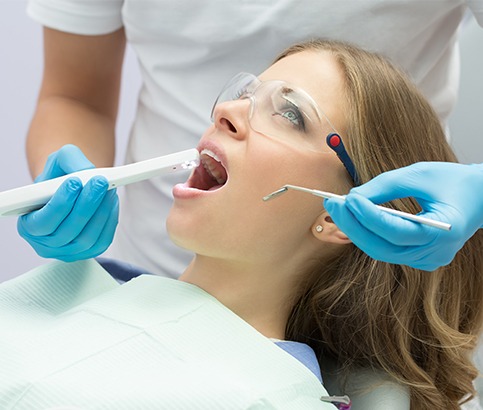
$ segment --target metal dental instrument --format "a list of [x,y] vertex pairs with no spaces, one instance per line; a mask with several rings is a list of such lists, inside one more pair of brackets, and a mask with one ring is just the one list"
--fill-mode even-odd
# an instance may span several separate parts
[[[443,222],[437,221],[420,216],[385,207],[380,205],[375,206],[386,212],[412,221],[430,226],[447,231],[451,230],[451,225]],[[278,197],[286,192],[290,189],[300,191],[324,198],[337,198],[345,201],[345,196],[313,189],[292,185],[284,185],[284,186],[263,198],[264,202]]]
[[0,192],[0,217],[7,216],[18,216],[38,209],[45,205],[64,181],[69,178],[78,177],[84,185],[91,178],[98,175],[104,176],[108,181],[110,189],[144,180],[162,175],[193,168],[199,165],[199,153],[195,148],[122,166],[103,168],[96,168],[80,171],[49,180],[32,184],[2,192]]

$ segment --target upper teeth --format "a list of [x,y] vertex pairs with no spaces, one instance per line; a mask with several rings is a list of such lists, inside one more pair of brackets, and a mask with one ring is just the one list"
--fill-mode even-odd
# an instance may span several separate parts
[[204,154],[209,156],[216,160],[217,162],[221,162],[220,158],[214,153],[210,150],[208,149],[204,149],[201,151],[201,155],[203,155]]

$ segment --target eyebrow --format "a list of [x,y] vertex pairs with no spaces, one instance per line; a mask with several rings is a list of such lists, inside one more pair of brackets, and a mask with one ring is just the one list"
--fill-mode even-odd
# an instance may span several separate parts
[[[314,125],[314,122],[310,114],[307,109],[309,107],[318,120],[322,120],[319,111],[320,111],[315,102],[311,98],[309,94],[302,90],[300,92],[296,89],[287,86],[283,86],[281,90],[283,98],[299,110],[300,113],[308,120],[310,124]],[[289,98],[291,94],[296,98]],[[300,102],[305,102],[308,104],[300,104]],[[306,99],[308,95],[310,98]]]
[[296,91],[292,88],[287,86],[283,86],[282,88],[282,92],[284,93],[291,94],[289,93],[293,93]]

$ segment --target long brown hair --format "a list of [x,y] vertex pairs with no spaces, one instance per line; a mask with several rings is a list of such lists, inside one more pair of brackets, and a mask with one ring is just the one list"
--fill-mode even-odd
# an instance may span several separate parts
[[[307,343],[315,349],[321,361],[330,356],[336,359],[341,367],[348,371],[360,366],[380,368],[411,390],[411,409],[459,409],[461,402],[472,397],[475,393],[472,382],[478,374],[472,362],[472,356],[483,320],[483,232],[479,231],[465,245],[450,264],[431,272],[375,261],[351,244],[330,260],[320,261],[307,277],[287,325],[286,338]],[[347,135],[341,135],[363,183],[383,172],[421,161],[456,161],[437,116],[427,101],[406,76],[381,56],[364,51],[343,42],[316,40],[292,46],[278,57],[277,61],[291,54],[303,51],[328,51],[335,57],[344,75],[346,94],[350,109],[347,115]],[[404,211],[415,213],[420,209],[412,199],[397,200],[392,205]]]

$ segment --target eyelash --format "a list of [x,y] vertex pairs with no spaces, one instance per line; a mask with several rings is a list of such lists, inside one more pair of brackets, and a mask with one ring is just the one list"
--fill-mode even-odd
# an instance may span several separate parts
[[234,101],[240,99],[246,95],[247,93],[247,89],[245,88],[238,90],[233,98]]

